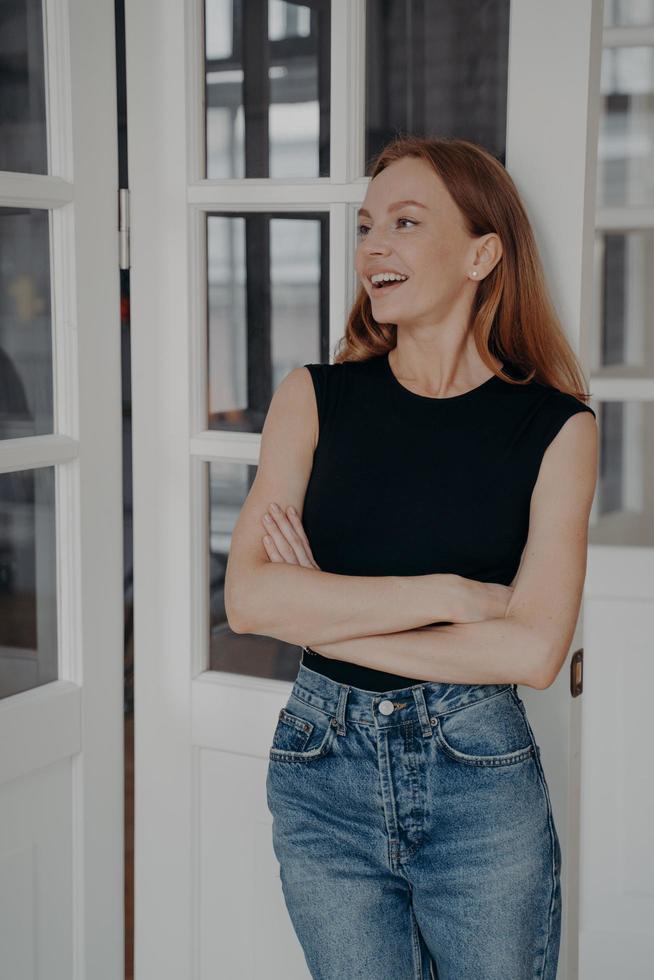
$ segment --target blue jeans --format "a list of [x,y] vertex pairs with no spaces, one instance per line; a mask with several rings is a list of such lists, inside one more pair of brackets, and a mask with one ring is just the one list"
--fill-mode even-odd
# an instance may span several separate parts
[[270,750],[266,784],[274,851],[278,860],[285,903],[313,980],[555,980],[560,940],[561,910],[561,852],[538,746],[514,684],[469,685],[426,682],[382,693],[367,691],[333,681],[301,664],[290,696],[281,710]]

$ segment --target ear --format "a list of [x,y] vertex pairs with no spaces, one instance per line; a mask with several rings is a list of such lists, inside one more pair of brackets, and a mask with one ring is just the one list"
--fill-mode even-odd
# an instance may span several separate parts
[[501,241],[499,237],[496,233],[487,233],[489,234],[479,237],[475,257],[475,261],[484,276],[489,274],[502,257],[503,251]]

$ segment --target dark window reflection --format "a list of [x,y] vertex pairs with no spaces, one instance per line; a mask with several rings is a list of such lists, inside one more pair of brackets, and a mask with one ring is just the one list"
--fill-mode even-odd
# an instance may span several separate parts
[[654,47],[642,46],[607,47],[603,50],[601,69],[601,100],[598,144],[597,181],[597,199],[600,206],[637,206],[654,203]]
[[58,676],[57,616],[56,593],[55,479],[53,466],[0,474],[0,699],[54,681]]
[[594,518],[589,529],[590,544],[639,547],[651,547],[654,543],[654,482],[652,478],[652,456],[650,448],[654,440],[654,402],[648,401],[625,400],[599,402],[600,459]]
[[209,214],[207,218],[208,348],[208,427],[257,432],[261,431],[274,390],[290,370],[305,363],[329,360],[328,345],[329,316],[328,301],[328,214],[300,213],[285,214],[233,212],[228,215]]
[[297,674],[302,647],[270,637],[232,632],[226,620],[224,600],[224,579],[233,528],[256,475],[256,465],[220,461],[207,464],[209,484],[210,528],[209,556],[210,592],[210,636],[209,669],[260,677],[293,681]]
[[651,377],[654,373],[654,334],[651,328],[651,311],[654,307],[654,232],[650,230],[636,230],[628,232],[604,232],[603,237],[603,261],[601,271],[601,289],[602,299],[600,323],[601,333],[601,363],[598,368],[613,377]]
[[0,170],[25,173],[48,174],[42,2],[38,0],[3,0],[0,10]]
[[366,0],[366,161],[370,161],[395,135],[444,136],[469,139],[482,145],[505,164],[508,47],[510,2],[505,0]]
[[622,509],[623,499],[622,489],[624,478],[624,406],[622,402],[613,401],[601,403],[601,443],[600,468],[597,494],[601,513],[605,514]]
[[205,56],[206,152],[205,173],[207,178],[308,178],[329,176],[330,84],[330,0],[312,0],[304,4],[277,0],[205,0]]
[[53,433],[53,401],[49,229],[49,212],[44,209],[0,208],[0,439]]

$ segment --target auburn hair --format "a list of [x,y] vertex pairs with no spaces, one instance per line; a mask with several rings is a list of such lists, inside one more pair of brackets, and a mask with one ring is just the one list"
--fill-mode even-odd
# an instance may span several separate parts
[[[477,286],[468,324],[481,358],[494,371],[491,356],[517,369],[510,377],[502,370],[495,372],[506,382],[524,384],[533,380],[571,394],[584,402],[589,399],[581,366],[564,332],[548,293],[542,266],[531,225],[514,182],[502,164],[486,149],[468,140],[446,137],[398,136],[385,146],[373,161],[369,176],[373,178],[392,163],[409,156],[424,160],[442,180],[461,213],[470,236],[497,233],[502,245],[502,256],[491,271]],[[373,318],[370,297],[361,283],[349,315],[344,334],[336,345],[334,362],[357,361],[384,354],[396,346],[397,324],[378,322]]]

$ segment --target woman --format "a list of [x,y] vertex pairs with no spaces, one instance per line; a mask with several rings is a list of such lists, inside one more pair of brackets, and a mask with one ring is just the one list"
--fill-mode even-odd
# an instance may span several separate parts
[[291,695],[281,711],[270,750],[267,790],[285,902],[312,975],[320,980],[356,978],[467,980],[555,980],[561,929],[560,847],[539,751],[516,685],[544,689],[553,682],[566,658],[579,612],[585,570],[588,519],[596,482],[597,427],[577,362],[547,297],[534,237],[514,184],[500,163],[482,148],[464,140],[402,138],[385,148],[375,163],[360,214],[355,267],[362,282],[334,363],[305,365],[290,372],[273,396],[262,434],[259,470],[234,532],[226,582],[227,612],[233,630],[274,636],[303,646],[303,657]]

